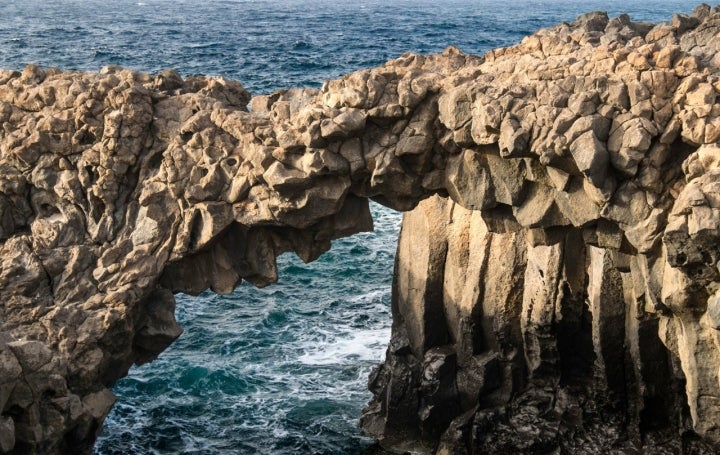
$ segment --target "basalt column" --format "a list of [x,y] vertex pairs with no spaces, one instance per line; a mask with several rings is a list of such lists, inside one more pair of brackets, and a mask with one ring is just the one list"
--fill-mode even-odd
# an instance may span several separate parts
[[320,89],[290,89],[253,97],[238,82],[216,77],[182,77],[171,69],[152,76],[110,66],[95,74],[28,67],[24,71],[0,70],[0,453],[88,454],[115,399],[109,388],[134,365],[152,360],[183,332],[174,319],[175,293],[230,292],[243,281],[262,287],[278,280],[276,257],[289,251],[310,262],[329,249],[333,239],[372,229],[368,200],[409,213],[400,240],[394,295],[394,332],[386,363],[370,380],[376,398],[363,417],[364,429],[388,446],[424,451],[461,452],[626,451],[701,450],[695,435],[710,445],[720,442],[720,9],[701,4],[691,15],[676,15],[667,23],[651,24],[594,12],[530,35],[516,45],[473,57],[451,47],[437,55],[406,54],[383,65],[326,81]]
[[712,449],[694,440],[679,357],[663,346],[657,328],[671,323],[656,300],[663,271],[643,255],[628,254],[599,245],[588,229],[568,228],[548,230],[522,229],[501,233],[491,233],[480,211],[467,210],[448,199],[433,197],[405,215],[399,241],[393,292],[393,332],[385,363],[379,366],[369,380],[374,399],[365,411],[361,426],[389,449],[444,454],[477,453],[548,453],[559,449],[567,453],[603,453],[609,447],[620,453],[680,453],[683,449],[712,454]]

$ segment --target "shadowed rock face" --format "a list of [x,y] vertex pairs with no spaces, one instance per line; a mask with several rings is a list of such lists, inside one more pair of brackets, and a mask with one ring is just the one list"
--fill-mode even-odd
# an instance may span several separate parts
[[[616,449],[632,453],[642,447],[702,450],[720,442],[719,338],[720,104],[719,11],[701,5],[692,16],[675,16],[670,23],[654,25],[593,13],[526,38],[518,45],[473,58],[451,49],[434,56],[405,55],[380,67],[326,82],[321,90],[294,89],[252,98],[240,84],[219,78],[181,78],[171,70],[152,77],[112,67],[94,75],[36,68],[0,72],[0,413],[0,452],[78,453],[89,450],[114,398],[108,388],[134,364],[150,361],[182,333],[174,318],[174,293],[230,292],[244,279],[260,287],[277,280],[276,256],[291,250],[308,262],[330,247],[330,240],[372,228],[368,197],[398,210],[409,211],[401,234],[393,297],[394,327],[387,360],[370,379],[375,398],[363,417],[363,428],[387,446],[442,453]],[[698,434],[703,444],[677,435],[688,430]]]

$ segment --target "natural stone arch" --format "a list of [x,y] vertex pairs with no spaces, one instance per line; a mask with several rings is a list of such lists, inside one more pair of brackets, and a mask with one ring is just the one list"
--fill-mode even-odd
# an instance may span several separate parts
[[625,15],[610,21],[605,14],[591,14],[524,39],[518,46],[491,51],[482,58],[464,55],[452,48],[437,56],[406,55],[379,68],[360,71],[325,84],[321,90],[294,89],[252,98],[238,83],[216,78],[181,78],[170,70],[153,77],[111,67],[98,74],[68,73],[34,67],[0,73],[0,116],[3,122],[0,188],[0,299],[0,372],[0,450],[72,451],[88,449],[113,400],[108,388],[135,362],[150,361],[181,333],[174,319],[174,292],[231,291],[243,278],[260,287],[276,280],[275,256],[293,250],[306,261],[316,258],[334,238],[370,228],[367,197],[399,210],[409,210],[433,194],[447,195],[464,208],[478,211],[490,233],[524,232],[537,245],[552,245],[557,232],[581,231],[583,243],[635,257],[639,266],[634,276],[646,286],[641,298],[661,317],[664,342],[681,359],[695,431],[713,443],[720,439],[713,422],[718,411],[717,304],[717,175],[719,122],[716,34],[720,23],[718,12],[702,5],[693,17],[677,16],[668,24],[633,23]]

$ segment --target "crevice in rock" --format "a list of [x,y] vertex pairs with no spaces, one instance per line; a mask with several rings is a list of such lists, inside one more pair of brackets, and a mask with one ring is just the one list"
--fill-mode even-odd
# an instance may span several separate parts
[[[329,248],[332,239],[372,228],[367,198],[405,213],[392,291],[393,335],[385,362],[370,379],[375,396],[362,417],[363,429],[389,448],[430,453],[601,452],[610,447],[622,454],[659,449],[711,454],[720,442],[718,388],[720,357],[720,252],[720,123],[718,68],[712,32],[720,11],[702,4],[692,16],[676,16],[667,24],[645,24],[596,12],[529,36],[516,46],[493,50],[480,59],[451,48],[436,56],[407,54],[387,64],[326,82],[321,89],[292,89],[252,98],[239,83],[222,78],[182,78],[173,70],[150,76],[111,66],[98,73],[64,73],[31,65],[22,72],[0,72],[0,102],[9,107],[0,159],[0,303],[0,353],[12,351],[0,364],[0,425],[14,436],[0,439],[3,451],[61,453],[88,451],[114,399],[107,388],[135,362],[149,361],[180,333],[172,315],[173,292],[231,292],[243,279],[262,287],[277,281],[276,255],[292,251],[308,262]],[[45,432],[39,411],[60,423]],[[84,88],[80,94],[68,92],[73,83]]]

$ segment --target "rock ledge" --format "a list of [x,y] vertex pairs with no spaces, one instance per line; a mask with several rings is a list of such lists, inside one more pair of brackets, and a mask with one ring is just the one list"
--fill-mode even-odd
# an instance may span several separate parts
[[669,23],[649,24],[595,12],[525,38],[520,44],[475,58],[450,48],[438,56],[405,55],[380,67],[326,82],[321,90],[291,89],[252,98],[239,83],[219,78],[182,78],[172,70],[151,76],[111,67],[93,75],[27,66],[23,72],[0,70],[0,453],[88,453],[115,398],[108,389],[135,363],[150,362],[182,333],[174,318],[174,293],[230,292],[244,280],[261,287],[277,280],[276,256],[290,250],[309,262],[328,249],[332,239],[372,229],[368,198],[406,212],[395,275],[393,336],[386,361],[369,381],[375,397],[362,419],[363,428],[388,447],[440,453],[597,452],[601,450],[710,453],[720,444],[720,270],[720,103],[720,11],[701,4],[691,16],[675,15]]

